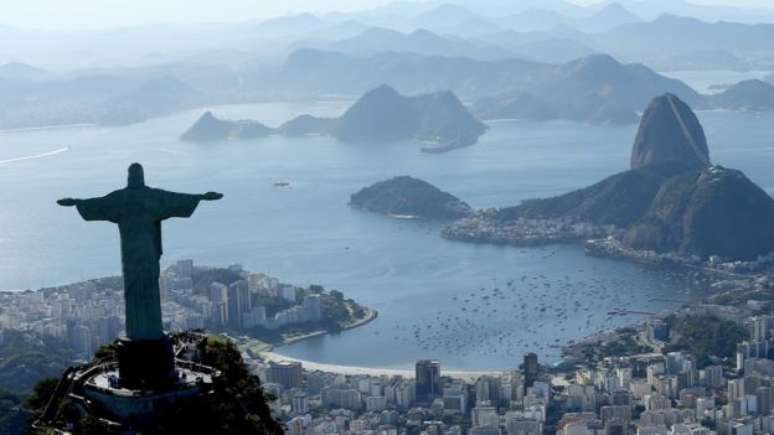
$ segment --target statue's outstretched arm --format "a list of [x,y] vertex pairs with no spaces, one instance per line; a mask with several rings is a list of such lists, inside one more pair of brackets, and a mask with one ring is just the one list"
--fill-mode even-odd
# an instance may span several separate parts
[[204,200],[209,201],[213,201],[221,199],[224,195],[220,193],[216,192],[208,192],[206,193],[201,195],[201,199]]
[[78,203],[82,200],[78,199],[68,198],[65,198],[57,200],[57,204],[61,206],[69,207],[78,205]]
[[120,219],[122,210],[120,198],[113,193],[103,197],[84,199],[65,198],[57,201],[60,206],[71,207],[75,206],[83,219],[89,221],[109,221],[117,224]]
[[156,203],[155,214],[159,220],[163,220],[174,217],[181,218],[187,218],[191,216],[201,201],[213,201],[221,199],[223,195],[216,192],[209,192],[202,194],[193,194],[170,192],[158,189],[152,190],[156,196],[155,205]]

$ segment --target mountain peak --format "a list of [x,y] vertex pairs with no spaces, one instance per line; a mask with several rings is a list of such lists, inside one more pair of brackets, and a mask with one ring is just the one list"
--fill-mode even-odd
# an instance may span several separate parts
[[596,15],[605,14],[624,14],[636,17],[636,16],[619,2],[613,2],[608,4],[598,11]]
[[390,37],[401,36],[405,36],[405,34],[393,29],[388,28],[384,27],[374,26],[376,27],[369,27],[362,31],[359,35],[361,37],[380,37],[385,36]]
[[381,85],[365,94],[342,115],[334,132],[335,137],[348,142],[390,142],[410,140],[422,140],[456,147],[474,144],[487,128],[468,112],[456,96],[449,92],[444,92],[407,97],[400,94],[393,88],[387,85]]
[[181,136],[181,140],[192,142],[212,142],[230,139],[252,139],[266,136],[275,132],[275,130],[255,121],[244,120],[234,121],[225,120],[215,117],[211,111],[207,111],[185,132]]
[[648,166],[663,165],[680,165],[690,169],[702,168],[710,165],[710,156],[704,131],[698,119],[690,107],[676,96],[668,93],[653,99],[643,115],[633,148],[631,159],[631,169],[637,169]]
[[408,35],[415,38],[436,39],[443,39],[442,37],[435,33],[429,30],[422,28],[415,30]]
[[597,10],[594,14],[581,20],[577,23],[580,29],[593,32],[603,32],[619,26],[640,22],[642,21],[640,17],[633,13],[618,2],[612,2]]
[[376,98],[393,97],[393,98],[402,96],[392,87],[386,84],[383,84],[369,91],[363,95],[362,99]]
[[685,25],[689,24],[704,23],[703,21],[697,18],[685,16],[666,13],[662,13],[652,21],[654,23],[666,25]]
[[564,68],[569,75],[595,77],[608,76],[618,72],[623,69],[623,65],[614,58],[607,54],[601,53],[599,54],[593,54],[576,60],[567,64]]

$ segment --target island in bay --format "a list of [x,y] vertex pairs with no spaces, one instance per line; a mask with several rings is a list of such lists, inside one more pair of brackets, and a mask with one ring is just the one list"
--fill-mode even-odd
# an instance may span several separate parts
[[475,144],[488,128],[470,113],[453,92],[446,91],[407,97],[400,94],[393,88],[383,85],[366,93],[339,118],[321,118],[308,115],[299,116],[274,129],[255,121],[244,120],[234,121],[218,119],[210,112],[205,113],[198,121],[181,136],[182,140],[193,142],[210,142],[228,140],[247,140],[274,134],[290,136],[299,136],[316,134],[332,136],[343,142],[357,144],[405,142],[419,142],[423,144],[422,151],[432,153],[443,152]]
[[194,125],[181,135],[181,139],[185,141],[196,142],[206,142],[235,139],[240,140],[254,139],[267,136],[275,133],[274,129],[268,127],[258,122],[247,120],[241,120],[233,121],[220,119],[214,116],[212,112],[208,111],[199,118]]
[[443,191],[423,180],[407,176],[400,176],[374,184],[359,191],[351,196],[350,205],[355,208],[395,217],[432,219],[443,220],[457,219],[471,215],[473,211],[470,206],[453,195]]

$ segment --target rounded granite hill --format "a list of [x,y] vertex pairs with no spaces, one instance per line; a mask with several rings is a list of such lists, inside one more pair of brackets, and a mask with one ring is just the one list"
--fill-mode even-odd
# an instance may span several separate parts
[[392,216],[397,216],[444,220],[462,218],[471,214],[472,210],[469,205],[450,194],[439,189],[427,182],[407,176],[401,176],[374,184],[359,191],[351,196],[350,205],[359,209]]
[[700,169],[710,165],[710,155],[704,131],[698,119],[690,107],[676,96],[671,94],[666,94],[652,100],[642,117],[631,155],[631,169],[638,169],[650,166],[667,164],[671,165],[678,164],[683,166],[687,169]]

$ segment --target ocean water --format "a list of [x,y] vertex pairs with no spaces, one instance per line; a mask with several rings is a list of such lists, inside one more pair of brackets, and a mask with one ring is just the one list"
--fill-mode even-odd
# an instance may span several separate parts
[[[362,187],[396,175],[412,175],[426,180],[478,207],[506,206],[527,198],[553,195],[587,185],[626,168],[636,127],[597,127],[567,122],[538,123],[518,121],[495,122],[477,145],[442,155],[420,154],[418,144],[342,144],[325,137],[292,138],[272,137],[254,141],[200,145],[180,142],[177,137],[204,111],[198,110],[121,128],[80,127],[0,132],[0,290],[18,290],[66,283],[120,273],[118,233],[112,224],[83,222],[74,209],[56,206],[56,198],[98,196],[125,185],[127,166],[136,160],[144,164],[149,185],[184,192],[221,191],[226,197],[220,202],[202,203],[191,219],[164,222],[164,264],[191,257],[199,264],[226,265],[237,263],[299,285],[318,284],[339,290],[380,312],[378,319],[362,328],[298,343],[281,349],[286,355],[333,364],[407,368],[420,358],[438,358],[450,369],[503,369],[515,367],[526,351],[537,351],[545,360],[557,360],[556,346],[605,328],[637,321],[642,317],[607,316],[616,307],[656,312],[676,305],[661,299],[686,300],[700,296],[667,274],[626,263],[587,257],[579,246],[555,246],[530,249],[469,245],[440,239],[438,224],[419,221],[401,221],[353,210],[346,206],[350,195]],[[714,161],[743,170],[771,193],[774,189],[774,172],[770,171],[774,155],[774,116],[705,111],[699,115],[707,131]],[[220,117],[259,119],[272,126],[301,113],[336,115],[347,106],[346,102],[263,104],[211,108]],[[274,188],[276,181],[290,182],[291,188]]]

